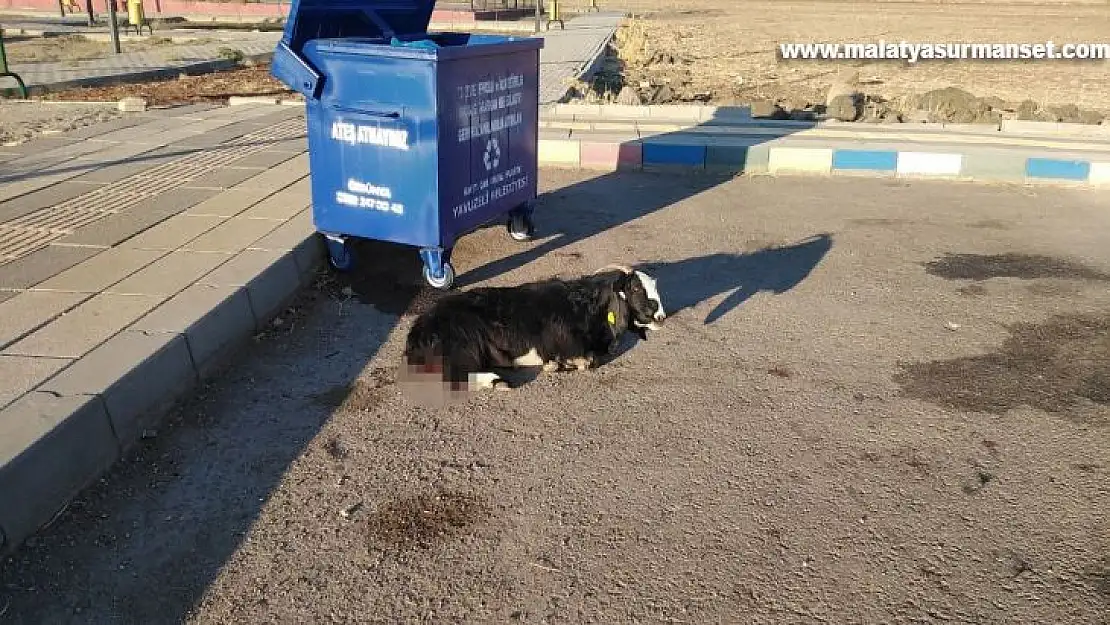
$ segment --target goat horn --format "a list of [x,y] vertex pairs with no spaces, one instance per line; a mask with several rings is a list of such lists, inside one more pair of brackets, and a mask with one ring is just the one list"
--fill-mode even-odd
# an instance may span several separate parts
[[614,269],[618,270],[626,274],[632,274],[633,270],[629,266],[612,264],[604,267],[595,271],[595,275],[609,270]]

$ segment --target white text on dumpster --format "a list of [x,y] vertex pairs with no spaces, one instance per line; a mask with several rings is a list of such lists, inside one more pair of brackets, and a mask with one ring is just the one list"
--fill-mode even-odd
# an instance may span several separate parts
[[331,139],[354,145],[372,145],[403,150],[409,150],[408,130],[385,128],[374,125],[358,125],[351,123],[336,121],[332,123],[331,134]]
[[517,110],[523,102],[524,77],[520,74],[514,74],[509,76],[463,85],[457,88],[459,127],[457,141],[463,143],[522,125],[524,121],[523,113]]
[[347,182],[347,191],[340,190],[336,191],[336,202],[341,205],[357,208],[366,208],[400,215],[404,213],[404,206],[400,203],[392,202],[392,192],[390,188],[378,186],[351,178]]
[[529,177],[525,175],[522,167],[518,165],[507,171],[496,174],[477,183],[469,185],[464,189],[465,200],[459,205],[453,208],[453,216],[457,218],[466,215],[487,205],[491,201],[496,201],[524,189],[529,184]]

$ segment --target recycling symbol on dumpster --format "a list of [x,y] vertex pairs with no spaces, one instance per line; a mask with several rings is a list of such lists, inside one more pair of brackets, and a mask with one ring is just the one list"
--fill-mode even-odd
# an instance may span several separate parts
[[490,171],[498,167],[501,156],[501,151],[498,140],[495,138],[491,138],[487,143],[486,149],[483,158],[484,164],[487,170]]

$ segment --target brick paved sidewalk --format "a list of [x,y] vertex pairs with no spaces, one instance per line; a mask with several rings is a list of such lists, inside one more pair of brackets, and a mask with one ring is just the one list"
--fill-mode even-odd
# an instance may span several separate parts
[[223,357],[261,330],[312,276],[323,255],[312,225],[303,109],[295,107],[263,106],[213,107],[204,105],[139,114],[1,151],[0,201],[0,544],[23,540],[150,426],[166,403],[186,392]]

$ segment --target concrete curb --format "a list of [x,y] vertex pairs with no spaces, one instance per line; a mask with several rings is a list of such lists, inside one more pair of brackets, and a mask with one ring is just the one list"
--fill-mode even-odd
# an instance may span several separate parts
[[201,382],[212,377],[236,350],[263,329],[309,284],[325,259],[322,238],[302,222],[292,220],[236,255],[34,389],[0,411],[0,438],[9,443],[4,448],[21,450],[13,455],[0,455],[0,556],[11,552],[63,510],[73,498],[105,472]]
[[749,107],[736,106],[682,105],[646,105],[638,106],[607,104],[556,104],[543,108],[543,117],[549,123],[568,128],[577,125],[600,122],[649,122],[653,120],[672,122],[688,128],[701,124],[720,125],[732,125],[740,123],[757,124],[779,127],[863,129],[888,131],[921,130],[939,130],[977,134],[998,133],[1014,135],[1063,136],[1086,138],[1093,136],[1110,138],[1110,121],[1100,125],[1016,120],[1005,120],[1000,123],[981,124],[930,123],[873,124],[856,122],[775,120],[753,118]]
[[880,141],[859,139],[847,134],[840,138],[795,136],[787,132],[774,136],[680,132],[642,135],[632,132],[541,131],[539,146],[540,166],[608,171],[625,170],[663,170],[712,171],[748,174],[860,175],[951,179],[981,181],[1110,187],[1110,143],[1073,143],[1066,149],[1017,144],[979,143],[956,143],[940,135],[935,142]]

